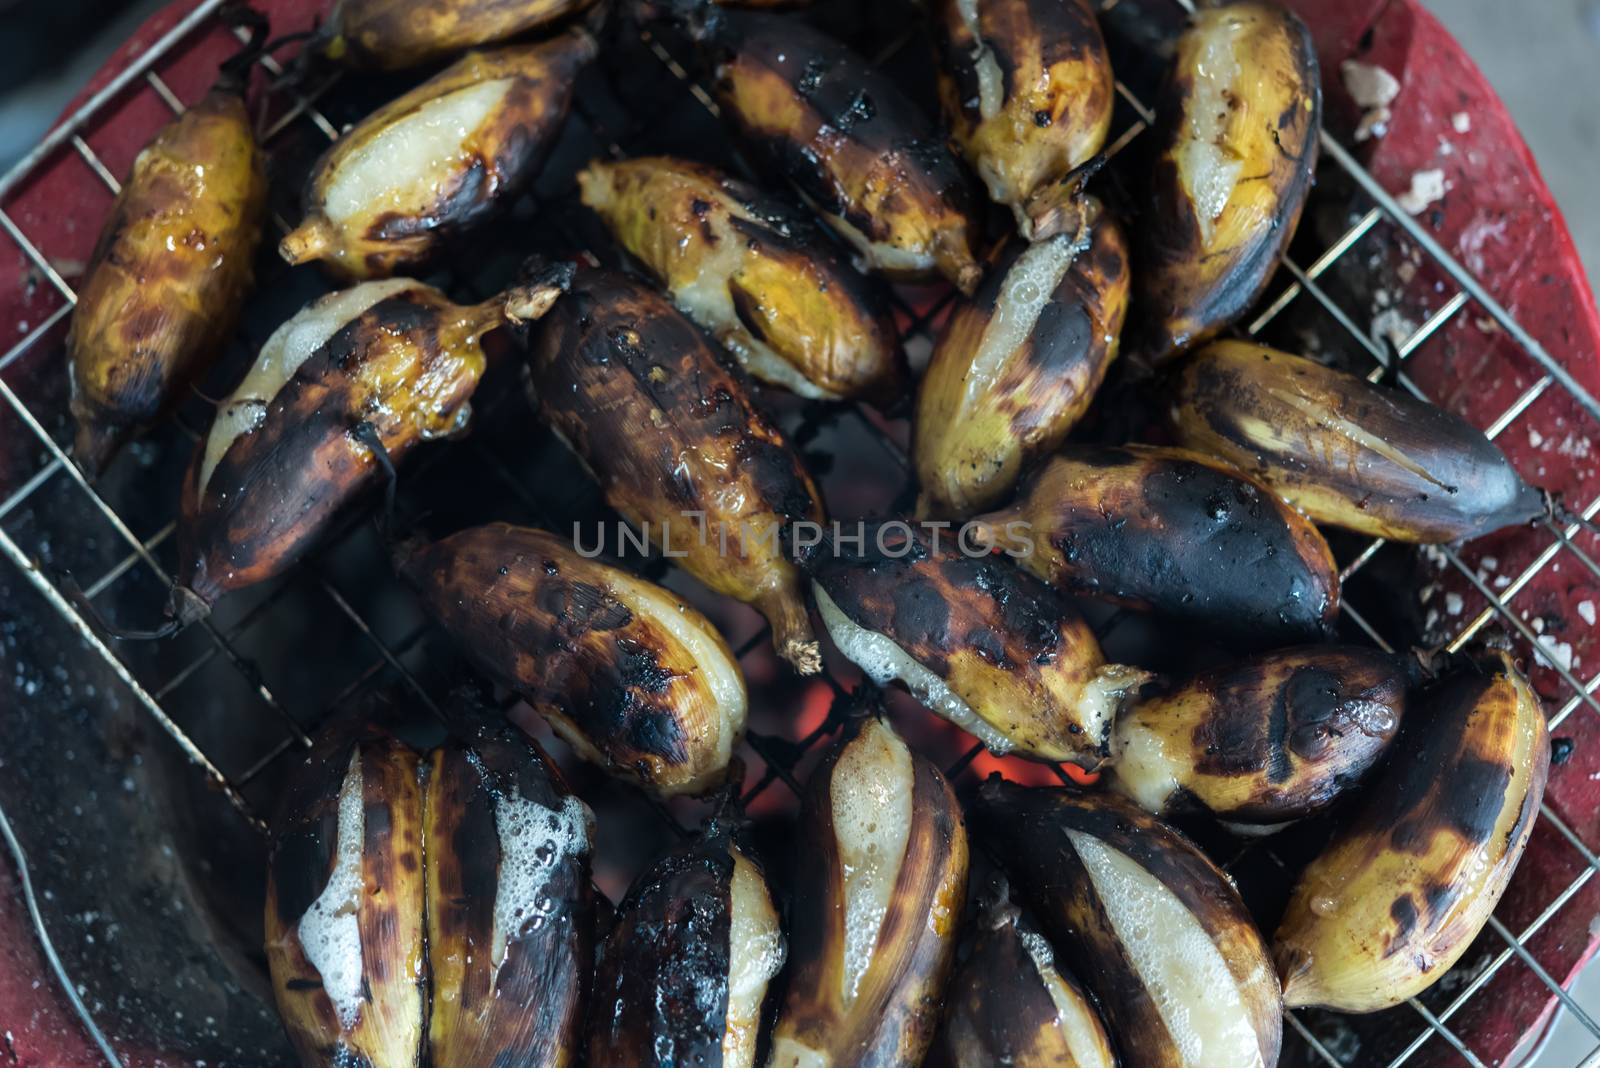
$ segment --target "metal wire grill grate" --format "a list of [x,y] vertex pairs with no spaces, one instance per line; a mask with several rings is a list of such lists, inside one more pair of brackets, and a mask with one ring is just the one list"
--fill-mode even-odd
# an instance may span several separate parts
[[[0,549],[226,799],[257,829],[265,826],[248,793],[285,755],[307,746],[316,722],[365,691],[396,680],[425,707],[438,711],[415,665],[432,632],[415,618],[399,629],[375,625],[360,607],[371,599],[352,596],[331,578],[327,550],[226,624],[204,621],[205,644],[190,659],[158,675],[140,674],[101,638],[5,525],[32,498],[64,479],[110,527],[127,551],[83,586],[90,600],[98,600],[141,569],[163,586],[170,580],[157,557],[174,534],[171,521],[142,536],[81,472],[4,373],[58,332],[77,298],[71,286],[7,210],[8,201],[69,150],[114,195],[118,180],[83,135],[97,115],[128,93],[150,92],[176,114],[184,105],[156,70],[213,20],[223,0],[204,0],[68,118],[0,181],[0,228],[62,302],[0,357],[0,394],[25,436],[42,448],[45,461],[0,502]],[[1282,259],[1288,281],[1241,331],[1258,335],[1298,300],[1310,300],[1373,360],[1372,379],[1391,374],[1400,387],[1423,395],[1402,364],[1447,324],[1473,307],[1519,343],[1537,375],[1484,430],[1494,438],[1525,418],[1541,396],[1563,390],[1600,425],[1600,405],[1372,178],[1337,140],[1322,133],[1323,162],[1355,187],[1370,206],[1335,240],[1310,260]],[[241,639],[309,585],[371,648],[366,665],[342,686],[319,696],[310,715],[294,715],[269,676],[238,648]],[[1390,352],[1363,331],[1322,281],[1366,239],[1390,228],[1418,247],[1458,288]],[[1483,1063],[1452,1029],[1449,1022],[1513,959],[1531,969],[1598,1042],[1585,1064],[1600,1058],[1600,1028],[1525,947],[1591,881],[1600,863],[1575,832],[1546,805],[1542,819],[1571,845],[1579,871],[1534,920],[1517,932],[1492,919],[1491,930],[1504,945],[1458,980],[1448,1001],[1410,1000],[1419,1026],[1390,1064],[1402,1065],[1433,1039],[1445,1043],[1470,1065]],[[241,678],[258,706],[279,724],[279,737],[242,765],[214,758],[168,708],[218,658]],[[1546,519],[1542,531],[1549,539],[1509,581],[1494,589],[1455,548],[1442,547],[1443,559],[1475,588],[1485,604],[1456,629],[1444,647],[1453,653],[1495,621],[1514,632],[1531,653],[1539,637],[1517,613],[1513,601],[1545,570],[1567,559],[1600,578],[1600,563],[1578,543],[1581,524]],[[678,86],[677,96],[622,127],[580,102],[573,119],[602,150],[620,156],[687,100],[714,114],[717,106],[667,44],[645,32],[639,42]],[[747,805],[777,786],[799,793],[795,764],[837,728],[845,686],[828,675],[833,700],[828,715],[798,739],[752,733],[748,744],[762,766],[744,791]],[[268,147],[299,132],[326,141],[339,132],[318,104],[339,82],[336,75],[291,98],[261,132]],[[877,412],[804,406],[793,436],[802,442],[836,419],[854,420],[903,474],[907,463],[903,442]],[[1585,680],[1560,663],[1551,664],[1565,691],[1548,722],[1556,729],[1583,705],[1600,714],[1600,672]],[[547,519],[547,503],[481,441],[465,445],[526,512]],[[918,311],[897,296],[897,309],[909,346],[929,345],[948,295]],[[1150,109],[1119,81],[1127,120],[1110,143],[1113,155],[1134,142],[1153,119]],[[1337,1054],[1314,1024],[1292,1012],[1287,1020],[1315,1059],[1336,1066],[1359,1063]],[[1343,616],[1382,649],[1395,647],[1363,610],[1346,601]],[[1376,558],[1383,543],[1377,539],[1354,551],[1341,576],[1350,581]],[[568,248],[586,247],[566,211],[547,212]],[[947,768],[952,780],[966,774],[982,748],[974,744]],[[761,648],[766,632],[760,628],[735,648],[742,662]],[[909,32],[875,58],[888,62],[914,37]],[[1600,512],[1599,495],[1576,511],[1586,521]],[[407,471],[415,479],[440,454],[429,454]],[[354,520],[329,541],[336,545],[351,537]],[[655,806],[671,828],[683,832],[670,810]],[[1122,622],[1114,613],[1099,628],[1104,635]],[[261,63],[274,75],[281,70],[268,56]]]

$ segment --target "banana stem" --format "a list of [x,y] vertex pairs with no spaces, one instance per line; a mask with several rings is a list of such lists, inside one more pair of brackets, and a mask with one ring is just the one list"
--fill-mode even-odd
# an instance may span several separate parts
[[814,675],[821,671],[820,647],[815,637],[803,596],[797,583],[792,582],[768,592],[752,603],[770,623],[775,650],[802,675]]
[[333,235],[327,223],[319,217],[306,218],[300,226],[284,236],[279,245],[279,251],[282,258],[293,266],[325,257],[333,248]]

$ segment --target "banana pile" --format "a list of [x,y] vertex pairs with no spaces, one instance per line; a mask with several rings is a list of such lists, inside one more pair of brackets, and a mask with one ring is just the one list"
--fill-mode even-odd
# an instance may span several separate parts
[[[1538,817],[1551,753],[1540,701],[1509,652],[1489,646],[1447,659],[1340,643],[1340,573],[1326,528],[1412,544],[1453,542],[1539,519],[1548,506],[1483,432],[1412,396],[1316,361],[1224,335],[1265,290],[1311,189],[1323,105],[1316,55],[1304,25],[1271,0],[1204,3],[1175,41],[1143,157],[1102,181],[1117,89],[1107,38],[1089,0],[933,0],[925,5],[940,114],[923,110],[897,79],[783,3],[670,0],[618,5],[570,0],[339,0],[307,47],[308,61],[372,72],[437,71],[345,131],[312,167],[279,254],[341,287],[291,315],[264,343],[199,440],[179,491],[170,632],[295,565],[399,470],[418,445],[461,435],[496,364],[513,365],[511,399],[559,440],[620,520],[706,590],[754,608],[792,676],[858,670],[862,697],[806,780],[792,858],[759,857],[736,805],[752,692],[729,642],[690,599],[551,532],[499,523],[388,539],[395,571],[473,670],[541,715],[575,758],[655,802],[718,795],[715,814],[657,858],[632,857],[636,881],[614,908],[590,882],[599,825],[546,752],[498,715],[450,716],[451,740],[425,754],[355,712],[339,716],[294,768],[273,828],[264,926],[271,987],[304,1064],[372,1068],[628,1065],[818,1068],[959,1065],[1269,1068],[1278,1062],[1287,1008],[1379,1012],[1423,991],[1465,953],[1503,893]],[[84,280],[67,345],[77,461],[94,476],[214,365],[248,295],[268,186],[243,95],[261,27],[212,92],[165,127],[133,163]],[[591,160],[577,174],[569,205],[614,242],[607,255],[528,260],[502,293],[470,301],[420,279],[481,250],[551,157],[586,71],[606,65],[618,29],[671,34],[696,51],[718,117],[755,177],[670,155]],[[780,390],[814,409],[851,401],[910,421],[910,484],[888,514],[842,536],[802,450],[767,403]],[[875,687],[897,687],[999,756],[1057,765],[1081,786],[1029,787],[999,775],[962,792],[883,715]],[[1254,840],[1294,824],[1323,849],[1295,875],[1281,919],[1247,907],[1229,874],[1169,820]],[[950,305],[920,376],[901,341],[891,284],[943,287]],[[1107,601],[1191,656],[1107,657],[1078,600]]]

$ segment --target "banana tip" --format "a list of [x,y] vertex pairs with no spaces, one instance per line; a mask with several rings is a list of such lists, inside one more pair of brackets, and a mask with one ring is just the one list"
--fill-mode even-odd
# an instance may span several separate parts
[[983,271],[980,265],[975,262],[969,261],[958,269],[954,282],[963,295],[972,296],[982,279]]
[[330,239],[326,228],[317,220],[309,219],[283,237],[279,244],[279,255],[293,266],[323,257],[330,247]]
[[821,671],[822,663],[819,643],[814,640],[810,641],[791,639],[785,643],[779,654],[791,664],[798,673],[804,676],[816,675]]
[[169,596],[168,613],[177,630],[181,630],[209,615],[211,607],[209,602],[193,590],[185,586],[174,586]]
[[540,267],[527,282],[517,285],[507,292],[504,302],[504,313],[511,322],[519,323],[536,320],[544,316],[560,296],[568,290],[575,274],[575,265],[570,262],[561,262]]
[[100,476],[122,444],[123,432],[121,428],[80,422],[74,441],[73,454],[79,465],[92,481]]

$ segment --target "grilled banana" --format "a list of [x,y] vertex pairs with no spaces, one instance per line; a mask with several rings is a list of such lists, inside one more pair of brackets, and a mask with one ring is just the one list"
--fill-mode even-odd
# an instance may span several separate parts
[[1118,719],[1112,739],[1112,785],[1158,816],[1172,809],[1198,808],[1248,833],[1264,833],[1324,809],[1360,780],[1386,751],[1402,720],[1407,676],[1397,658],[1360,646],[1306,646],[1275,651],[1201,673],[1168,693],[1141,702]]
[[935,22],[941,61],[939,72],[940,97],[957,145],[987,187],[992,200],[1014,211],[1021,236],[1038,241],[1076,228],[1078,210],[1074,200],[1078,187],[1072,175],[1099,152],[1109,131],[1115,99],[1111,64],[1094,11],[1085,0],[937,0]]
[[469,54],[444,71],[370,115],[329,147],[306,180],[304,221],[279,243],[281,256],[293,265],[319,259],[344,278],[384,277],[427,263],[442,249],[502,209],[538,171],[565,118],[577,74],[596,53],[595,40],[578,29],[539,44]]
[[961,811],[947,782],[930,761],[912,752],[887,724],[873,718],[830,753],[808,782],[802,813],[804,844],[794,899],[790,945],[792,972],[774,1031],[769,1068],[885,1068],[920,1065],[934,1035],[966,893],[969,845]]
[[431,755],[423,803],[422,829],[426,876],[426,918],[430,1007],[427,1036],[428,1062],[436,1068],[483,1068],[503,1064],[559,1068],[577,1063],[592,952],[592,893],[588,867],[594,817],[569,790],[549,758],[516,728],[503,722],[475,727],[465,744],[445,746]]
[[507,322],[541,316],[566,285],[571,270],[563,267],[479,305],[459,307],[434,288],[405,278],[371,282],[318,299],[276,330],[235,392],[223,402],[185,477],[179,526],[179,578],[170,611],[180,623],[202,616],[218,596],[279,574],[300,557],[342,508],[419,443],[462,430],[470,415],[469,400],[487,364],[482,337]]
[[212,363],[232,331],[250,284],[266,201],[266,178],[243,95],[243,80],[225,71],[217,87],[171,122],[139,153],[117,197],[82,282],[67,339],[72,413],[78,425],[74,452],[81,466],[97,475],[129,436],[158,419]]
[[750,375],[812,399],[891,398],[901,383],[904,362],[883,286],[853,270],[814,224],[784,203],[705,165],[663,156],[612,163],[596,161],[578,175],[583,202],[600,215],[620,244],[662,283],[677,306],[723,345]]
[[416,67],[473,48],[518,36],[590,7],[595,0],[436,0],[420,5],[408,0],[337,0],[311,47],[327,58],[360,69],[390,71]]
[[853,553],[844,552],[844,537],[806,560],[820,616],[839,650],[881,686],[899,680],[922,704],[975,736],[996,754],[1014,753],[1047,762],[1072,761],[1092,770],[1105,758],[1114,714],[1150,676],[1137,668],[1106,663],[1091,629],[1065,597],[1000,557],[969,552],[899,522],[865,528]]
[[1218,341],[1187,357],[1175,370],[1169,413],[1175,435],[1187,446],[1226,459],[1266,484],[1315,521],[1403,542],[1442,542],[1476,537],[1506,526],[1528,522],[1545,512],[1541,493],[1524,482],[1502,452],[1471,424],[1424,401],[1299,357],[1245,342]]
[[1550,749],[1545,720],[1535,693],[1502,652],[1478,667],[1443,681],[1410,718],[1395,746],[1395,758],[1366,794],[1359,810],[1302,874],[1274,939],[1274,952],[1288,1006],[1319,1005],[1347,1012],[1373,1012],[1401,1003],[1441,978],[1470,946],[1500,898],[1529,838],[1547,782]]
[[816,673],[820,663],[797,572],[781,546],[785,526],[793,521],[822,522],[817,490],[783,435],[753,404],[742,381],[723,366],[696,327],[654,290],[613,271],[581,272],[571,294],[533,337],[528,379],[535,406],[596,477],[610,505],[708,587],[755,606],[771,624],[775,648],[803,674]]
[[600,947],[595,976],[595,1006],[588,1025],[589,1064],[612,1066],[720,1065],[724,1068],[750,1068],[754,1064],[761,1011],[768,982],[784,965],[785,945],[776,910],[760,869],[738,849],[725,831],[713,825],[701,838],[664,856],[638,879],[619,908],[617,922]]
[[1265,488],[1218,461],[1186,450],[1138,445],[1120,446],[1068,445],[1034,474],[1016,505],[975,519],[970,527],[975,544],[1004,547],[1028,569],[1067,592],[1110,601],[1204,627],[1236,644],[1263,647],[1327,636],[1338,611],[1338,578],[1331,552],[1317,528]]
[[1229,879],[1186,838],[1123,799],[1107,793],[1021,787],[994,776],[980,789],[974,824],[996,851],[1019,895],[1067,961],[1095,995],[1127,1068],[1272,1068],[1281,1045],[1281,997],[1262,939]]
[[415,1068],[423,1036],[426,1011],[422,810],[417,754],[387,734],[371,727],[338,729],[325,733],[293,773],[272,835],[265,916],[266,954],[279,1010],[303,1065],[331,1068],[359,1064],[379,1068]]
[[1128,302],[1129,276],[1126,245],[1119,227],[1092,198],[1085,198],[1088,231],[1081,237],[1062,235],[1030,245],[1015,240],[998,251],[978,293],[958,305],[943,329],[919,389],[913,452],[921,494],[917,511],[924,516],[961,517],[1001,504],[1011,493],[1025,465],[1058,446],[1087,409],[1116,354]]
[[722,782],[746,722],[747,700],[743,676],[723,638],[703,616],[667,590],[579,554],[565,541],[542,531],[496,524],[467,530],[427,546],[401,551],[397,569],[417,588],[425,606],[480,669],[524,698],[583,758],[664,796],[701,792]]
[[1311,183],[1317,156],[1321,98],[1316,54],[1309,32],[1295,15],[1269,0],[1239,0],[1201,9],[1179,42],[1175,64],[1157,107],[1156,160],[1137,252],[1134,322],[1140,326],[1129,346],[1148,362],[1157,362],[1212,336],[1241,315],[1262,292],[1297,225]]
[[945,1043],[952,1068],[987,1068],[1001,1064],[1021,1068],[1115,1068],[1117,1063],[1111,1042],[1095,1006],[1076,978],[1058,967],[1052,947],[1011,901],[1003,881],[978,918],[968,957],[957,968],[951,984],[944,1025]]
[[967,294],[974,290],[983,272],[973,254],[970,198],[965,177],[929,119],[892,82],[844,46],[801,22],[773,14],[724,10],[703,19],[698,30],[717,63],[714,91],[726,120],[747,143],[764,154],[872,268],[894,279],[919,280],[941,275]]

